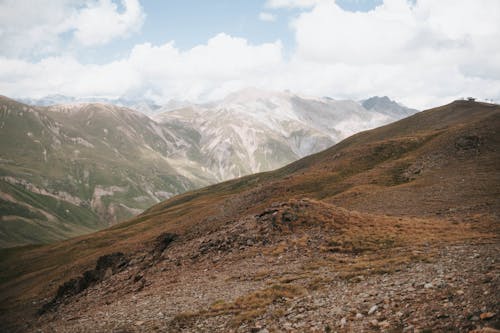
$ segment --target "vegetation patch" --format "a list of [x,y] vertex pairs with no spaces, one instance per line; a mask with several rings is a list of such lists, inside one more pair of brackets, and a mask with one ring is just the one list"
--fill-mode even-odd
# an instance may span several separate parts
[[359,254],[365,252],[371,252],[393,248],[398,244],[398,240],[394,237],[388,236],[378,237],[375,235],[361,235],[356,237],[333,237],[320,249],[324,252],[334,252]]
[[409,177],[408,173],[408,169],[411,165],[411,163],[407,162],[401,162],[403,163],[399,163],[392,168],[389,172],[390,178],[385,185],[389,186],[393,186],[403,184],[410,182],[413,179]]
[[278,283],[264,289],[253,292],[239,297],[232,302],[226,302],[223,300],[216,300],[208,309],[195,312],[186,312],[176,315],[169,325],[174,328],[183,328],[190,327],[194,322],[200,318],[209,317],[231,315],[232,317],[231,323],[233,327],[237,327],[244,322],[253,320],[264,313],[269,305],[276,302],[283,302],[293,298],[304,294],[305,290],[301,287],[285,283]]

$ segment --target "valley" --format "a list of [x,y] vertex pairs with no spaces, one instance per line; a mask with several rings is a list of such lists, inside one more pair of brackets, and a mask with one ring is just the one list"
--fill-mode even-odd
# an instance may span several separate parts
[[[375,103],[366,108],[354,101],[337,101],[326,98],[307,98],[292,94],[252,89],[247,89],[231,94],[223,100],[203,105],[169,103],[155,113],[146,110],[147,115],[126,107],[97,102],[82,102],[61,96],[35,102],[42,106],[32,106],[20,103],[5,97],[0,98],[0,247],[10,247],[28,244],[46,243],[96,231],[133,217],[152,205],[181,193],[208,185],[254,173],[276,169],[307,155],[324,149],[353,133],[393,121],[417,111],[405,108],[387,99],[377,104],[379,109],[371,110]],[[45,105],[58,100],[67,104]],[[389,115],[380,110],[392,110]]]
[[418,113],[402,120],[348,137],[332,147],[272,171],[247,176],[181,194],[153,206],[134,218],[95,233],[48,245],[2,250],[0,260],[1,322],[9,331],[108,332],[182,332],[205,331],[244,332],[341,332],[345,331],[420,332],[426,331],[493,332],[498,328],[499,254],[500,160],[500,109],[498,105],[468,101],[456,101],[447,105]]
[[500,42],[500,0],[448,1],[412,0],[266,0],[254,1],[58,0],[52,1],[0,0],[0,333],[496,333],[500,331]]

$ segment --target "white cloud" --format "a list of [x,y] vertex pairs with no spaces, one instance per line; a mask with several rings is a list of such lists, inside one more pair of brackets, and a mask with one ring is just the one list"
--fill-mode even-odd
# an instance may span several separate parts
[[24,55],[33,53],[38,54],[43,54],[53,52],[58,48],[60,40],[59,35],[70,28],[67,23],[67,18],[71,13],[72,7],[76,2],[68,0],[40,1],[30,1],[4,0],[0,2],[0,54],[4,55],[13,56]]
[[218,34],[206,43],[185,51],[178,50],[172,42],[159,46],[154,46],[148,43],[135,46],[127,58],[104,65],[83,65],[71,57],[51,57],[35,63],[5,58],[0,58],[0,91],[7,96],[26,96],[28,91],[31,96],[40,97],[50,94],[58,93],[73,96],[101,96],[142,95],[147,94],[161,101],[172,98],[197,100],[219,98],[230,91],[252,85],[260,85],[260,81],[270,72],[282,64],[282,46],[280,42],[251,45],[245,39],[232,37],[225,34]]
[[300,15],[293,23],[296,33],[296,38],[299,56],[310,61],[330,63],[338,62],[355,63],[394,63],[404,52],[410,39],[417,33],[415,21],[408,6],[402,6],[398,3],[386,1],[385,5],[381,6],[370,12],[349,12],[342,9],[332,1],[319,4],[311,11]]
[[321,2],[323,0],[267,0],[266,5],[266,7],[271,8],[277,9],[278,8],[309,8]]
[[26,57],[59,53],[72,39],[76,44],[91,45],[104,44],[115,38],[121,38],[140,29],[145,15],[142,8],[137,0],[120,0],[125,11],[120,12],[118,6],[110,0],[93,0],[89,1],[77,0],[41,0],[35,1],[1,0],[0,5],[0,55],[15,57],[21,56]]
[[121,0],[124,7],[123,13],[119,13],[117,5],[109,0],[100,0],[99,2],[88,5],[77,13],[73,19],[74,20],[75,36],[76,40],[85,45],[93,45],[104,44],[117,37],[123,37],[139,30],[142,25],[145,16],[139,3],[137,0]]
[[273,14],[266,12],[260,12],[258,18],[262,21],[268,22],[272,22],[276,21],[276,16]]
[[[129,55],[111,63],[100,65],[84,65],[71,56],[48,57],[37,62],[16,59],[8,56],[0,57],[0,93],[12,97],[37,96],[59,93],[74,96],[146,96],[162,101],[173,98],[203,101],[222,97],[229,92],[249,86],[281,90],[286,89],[311,95],[358,99],[374,95],[387,95],[414,107],[423,108],[446,103],[455,98],[472,95],[481,98],[491,98],[500,103],[500,43],[500,20],[495,16],[500,10],[500,1],[492,0],[461,1],[449,0],[419,0],[414,6],[403,0],[386,0],[384,4],[369,12],[345,12],[331,0],[312,3],[293,19],[291,26],[296,41],[292,55],[285,59],[281,41],[253,45],[246,40],[220,33],[202,44],[187,50],[181,50],[172,42],[161,45],[145,43],[134,46]],[[307,1],[283,1],[269,1],[269,5],[305,6]],[[94,42],[103,41],[90,33],[86,36]]]
[[181,99],[202,100],[220,97],[230,91],[225,87],[232,86],[242,88],[249,84],[256,83],[256,78],[264,77],[270,71],[282,63],[282,46],[280,42],[268,43],[255,46],[248,43],[245,39],[232,37],[225,34],[218,34],[206,43],[183,52],[178,49],[171,43],[156,47],[149,44],[144,44],[134,47],[128,61],[131,66],[141,72],[144,85],[159,96],[172,97]]
[[[497,14],[500,10],[500,2],[495,0],[467,1],[441,0],[419,0],[413,5],[405,0],[385,0],[383,4],[368,12],[351,12],[343,10],[333,1],[320,2],[311,10],[303,13],[292,23],[296,39],[296,61],[323,65],[325,69],[338,68],[331,73],[348,85],[352,82],[358,83],[349,91],[368,94],[388,94],[422,107],[446,102],[453,98],[471,94],[479,97],[500,99],[500,44],[493,41],[500,40],[500,21]],[[340,68],[350,68],[357,76],[343,77]]]

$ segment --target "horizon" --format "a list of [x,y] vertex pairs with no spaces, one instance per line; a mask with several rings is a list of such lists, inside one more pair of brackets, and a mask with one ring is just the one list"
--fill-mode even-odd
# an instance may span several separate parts
[[[164,106],[170,103],[188,103],[191,105],[195,105],[202,106],[211,104],[221,102],[235,94],[242,94],[249,90],[258,91],[262,93],[270,93],[276,95],[283,94],[287,94],[309,100],[316,99],[326,99],[338,101],[351,101],[361,103],[364,101],[374,98],[382,99],[386,98],[390,101],[405,107],[411,107],[400,102],[386,95],[382,96],[374,95],[355,100],[353,99],[340,99],[329,96],[318,96],[303,94],[286,89],[281,91],[264,89],[253,87],[247,87],[231,92],[219,99],[209,100],[201,102],[194,102],[187,100],[170,99],[162,104],[156,104],[154,100],[141,98],[132,99],[127,99],[127,96],[113,97],[115,96],[90,96],[80,97],[57,94],[46,95],[39,98],[23,97],[15,98],[8,96],[3,96],[25,104],[39,106],[48,106],[60,104],[61,103],[47,104],[48,101],[59,98],[64,99],[69,99],[70,101],[61,104],[98,103],[122,105],[120,103],[126,103],[122,106],[127,106],[127,103],[147,103],[150,105]],[[464,100],[468,97],[462,97],[457,100]]]
[[[234,91],[230,92],[222,98],[200,102],[192,102],[188,100],[182,100],[170,99],[161,104],[157,104],[153,99],[127,99],[127,96],[116,97],[110,96],[94,96],[78,97],[59,94],[46,95],[39,98],[23,97],[15,98],[8,96],[0,95],[24,104],[38,106],[49,106],[79,104],[96,104],[94,103],[115,105],[128,108],[143,113],[143,112],[133,106],[144,102],[151,107],[155,106],[160,108],[169,105],[169,103],[187,103],[187,105],[200,106],[198,107],[210,106],[214,103],[220,103],[229,97],[234,94],[239,94],[249,89],[254,89],[269,93],[278,94],[287,93],[307,100],[320,99],[328,99],[336,101],[352,101],[361,104],[365,101],[376,98],[381,99],[387,98],[391,102],[396,103],[401,106],[419,111],[423,111],[427,109],[438,107],[459,101],[469,101],[500,105],[496,101],[487,98],[483,99],[470,96],[463,96],[453,99],[441,104],[430,106],[425,109],[419,109],[410,105],[407,105],[386,95],[382,96],[375,95],[355,100],[353,99],[340,99],[327,96],[320,96],[306,95],[286,89],[282,91],[274,90],[265,90],[252,87],[247,87]],[[48,103],[52,99],[58,98],[63,98],[70,99],[70,101],[62,102]],[[165,112],[184,108],[183,107],[168,109],[170,110]]]
[[16,99],[36,99],[56,95],[79,98],[151,100],[160,105],[172,100],[185,100],[196,103],[219,100],[231,93],[249,87],[273,91],[289,91],[301,95],[340,99],[359,100],[373,96],[386,96],[408,107],[424,109],[470,96],[480,100],[498,103],[500,99],[500,46],[490,41],[500,39],[500,24],[494,14],[500,11],[500,2],[491,0],[468,1],[342,0],[264,0],[251,2],[222,0],[209,3],[193,0],[183,3],[128,0],[58,1],[29,3],[25,1],[8,0],[0,3],[0,94]]

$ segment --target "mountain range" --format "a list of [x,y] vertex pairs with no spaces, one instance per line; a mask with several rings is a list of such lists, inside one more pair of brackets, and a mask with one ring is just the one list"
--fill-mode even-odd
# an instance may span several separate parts
[[446,332],[494,332],[498,324],[499,257],[500,175],[500,106],[470,101],[456,101],[447,105],[424,111],[387,125],[353,135],[325,150],[298,160],[277,170],[242,177],[181,194],[153,206],[136,217],[95,233],[48,245],[0,250],[0,328],[6,331],[111,332],[334,332]]
[[25,104],[36,106],[46,106],[82,103],[92,103],[111,104],[116,106],[125,107],[135,110],[150,116],[159,113],[180,108],[191,104],[193,104],[187,101],[170,100],[166,103],[161,105],[150,99],[144,98],[136,98],[124,97],[116,98],[94,97],[76,97],[57,94],[49,95],[39,98],[17,98],[16,101]]
[[255,89],[247,89],[228,96],[221,101],[200,105],[183,103],[180,109],[170,109],[180,103],[157,108],[168,111],[147,115],[126,107],[94,102],[84,103],[60,96],[44,99],[39,105],[60,101],[73,103],[45,106],[35,106],[20,103],[5,97],[0,98],[0,202],[1,206],[0,247],[52,241],[94,231],[134,216],[154,204],[175,195],[204,186],[253,173],[271,170],[328,147],[353,133],[385,124],[415,112],[385,98],[372,98],[360,103],[352,101],[339,101],[328,98],[307,98],[287,92],[272,92]]

